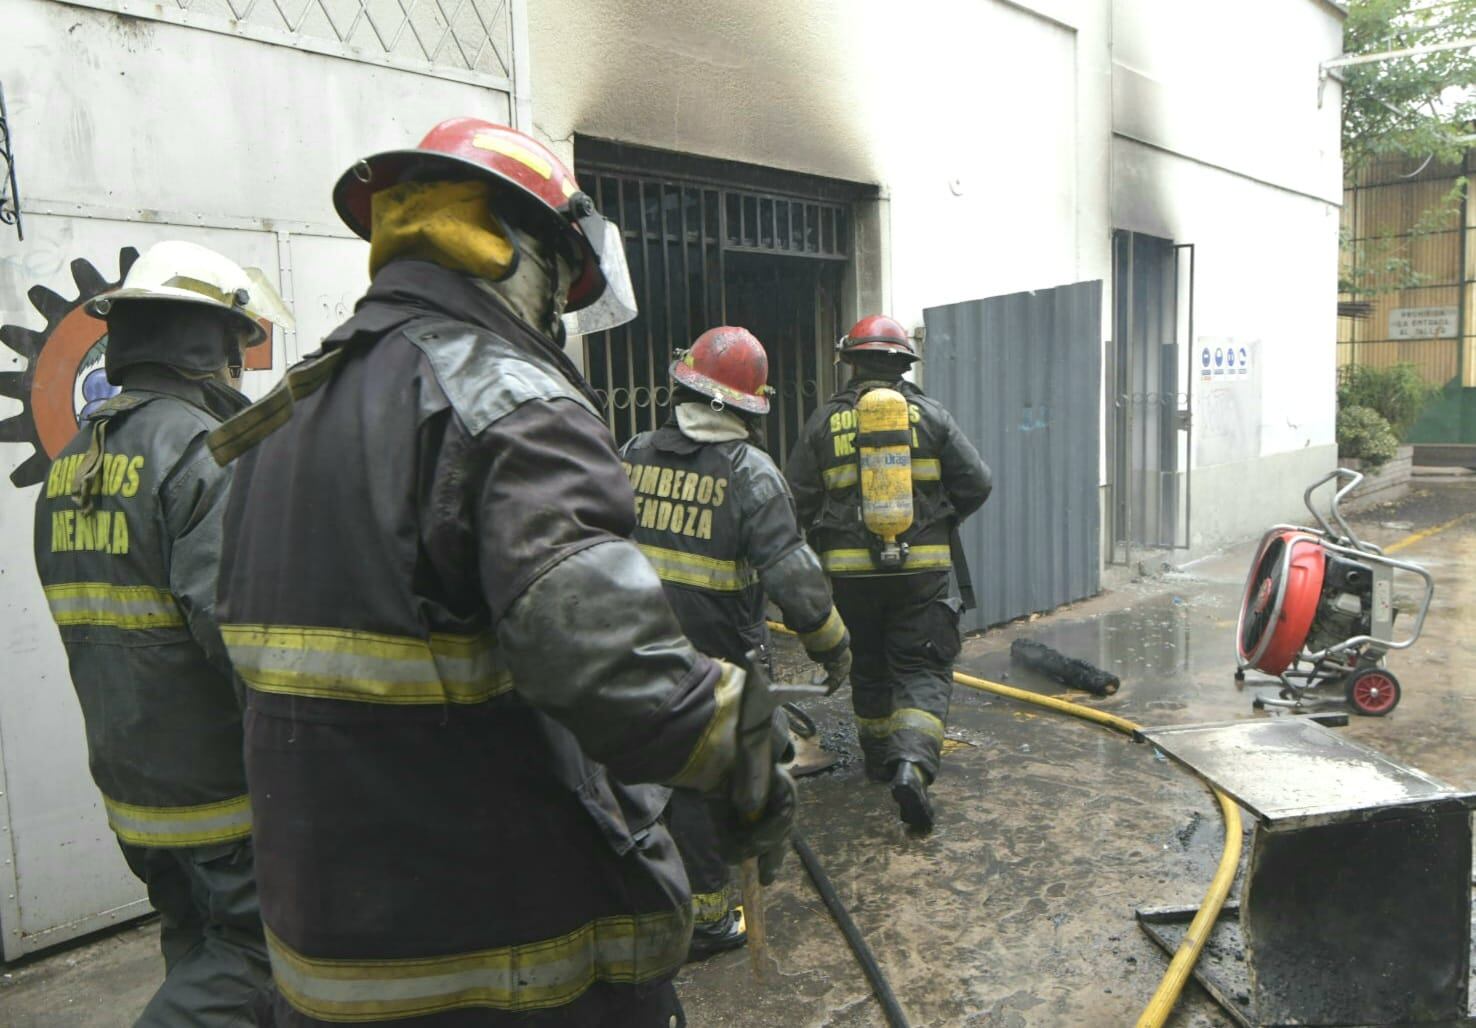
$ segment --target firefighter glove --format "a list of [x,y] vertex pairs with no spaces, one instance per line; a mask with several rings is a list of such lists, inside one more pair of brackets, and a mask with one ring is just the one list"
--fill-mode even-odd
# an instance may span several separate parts
[[827,695],[832,695],[843,685],[850,673],[852,664],[852,656],[850,648],[843,649],[835,656],[822,663],[826,673],[825,685],[827,690]]
[[795,818],[797,796],[793,780],[783,766],[775,765],[771,770],[770,787],[765,805],[756,818],[746,818],[727,799],[711,800],[713,821],[717,831],[719,850],[725,862],[735,864],[749,858],[757,857],[760,881],[766,886],[774,881],[781,865]]

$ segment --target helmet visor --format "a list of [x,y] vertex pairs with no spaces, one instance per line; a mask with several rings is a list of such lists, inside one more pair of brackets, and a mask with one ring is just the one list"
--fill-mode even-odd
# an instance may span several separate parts
[[562,316],[568,335],[583,335],[609,330],[633,320],[639,313],[627,263],[622,234],[618,226],[594,212],[578,219],[578,225],[590,244],[605,280],[605,289],[595,301],[579,310]]

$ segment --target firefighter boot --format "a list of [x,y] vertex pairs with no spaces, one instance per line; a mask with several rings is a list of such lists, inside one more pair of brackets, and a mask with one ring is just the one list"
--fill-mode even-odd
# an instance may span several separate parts
[[902,820],[917,832],[925,834],[933,829],[933,814],[928,794],[928,777],[918,764],[907,760],[900,760],[897,765],[891,788],[893,798],[898,803]]
[[718,921],[695,924],[687,956],[688,963],[704,960],[714,955],[744,946],[748,940],[740,909],[730,910]]

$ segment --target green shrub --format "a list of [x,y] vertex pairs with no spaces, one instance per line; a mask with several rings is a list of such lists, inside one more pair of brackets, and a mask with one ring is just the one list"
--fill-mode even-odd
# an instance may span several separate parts
[[1440,390],[1426,382],[1414,364],[1402,363],[1383,368],[1360,365],[1345,366],[1339,372],[1338,405],[1340,409],[1359,407],[1371,409],[1383,418],[1398,440],[1405,439],[1424,407]]
[[1336,434],[1340,457],[1360,459],[1371,470],[1376,470],[1395,456],[1398,441],[1387,420],[1375,410],[1368,407],[1354,405],[1340,408],[1337,415]]

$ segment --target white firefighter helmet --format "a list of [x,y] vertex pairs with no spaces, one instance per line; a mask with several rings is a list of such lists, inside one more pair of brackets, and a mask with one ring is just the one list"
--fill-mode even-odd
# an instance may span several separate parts
[[182,241],[165,241],[153,245],[133,264],[120,287],[92,298],[85,306],[87,314],[105,319],[116,304],[134,300],[177,301],[207,305],[225,309],[239,315],[244,336],[243,345],[249,346],[261,341],[266,333],[259,319],[266,319],[284,328],[291,328],[294,320],[280,297],[259,269],[242,267],[223,255],[198,244]]

